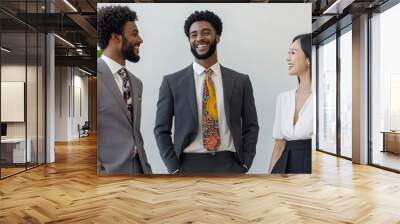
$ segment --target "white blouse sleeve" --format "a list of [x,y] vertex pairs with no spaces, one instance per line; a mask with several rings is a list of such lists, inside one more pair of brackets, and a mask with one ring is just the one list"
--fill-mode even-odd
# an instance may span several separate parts
[[273,132],[272,135],[274,139],[283,139],[283,136],[281,130],[281,114],[282,116],[281,94],[279,94],[276,101],[275,110],[275,116],[273,128]]

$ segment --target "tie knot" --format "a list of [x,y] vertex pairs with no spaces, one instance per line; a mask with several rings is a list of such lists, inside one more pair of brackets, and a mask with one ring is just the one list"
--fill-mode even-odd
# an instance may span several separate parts
[[211,68],[207,68],[209,69],[205,69],[204,72],[207,76],[211,76],[213,72]]
[[124,68],[121,68],[120,71],[119,69],[117,73],[123,78],[125,78],[127,76],[127,72],[126,68],[122,67]]

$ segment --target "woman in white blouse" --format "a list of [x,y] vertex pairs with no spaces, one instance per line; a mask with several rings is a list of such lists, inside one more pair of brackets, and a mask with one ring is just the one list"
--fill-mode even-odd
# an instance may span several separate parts
[[293,39],[287,60],[288,64],[288,71],[289,75],[297,75],[299,82],[299,86],[295,89],[280,93],[276,102],[276,108],[273,132],[273,136],[275,140],[275,144],[272,155],[269,172],[274,173],[311,173],[311,138],[313,134],[313,119],[314,109],[310,70],[311,68],[311,34],[302,34]]

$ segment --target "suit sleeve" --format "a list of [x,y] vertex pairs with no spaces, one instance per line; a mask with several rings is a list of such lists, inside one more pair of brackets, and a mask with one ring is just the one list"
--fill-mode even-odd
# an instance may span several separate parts
[[243,102],[242,111],[242,131],[243,145],[244,159],[244,163],[249,169],[251,166],[256,153],[256,146],[258,138],[259,128],[257,115],[254,97],[251,82],[248,76],[246,76],[244,88]]
[[[141,118],[142,117],[139,117],[138,122],[138,123],[134,125],[137,125],[137,129],[139,130],[138,133],[140,139],[140,143],[144,148],[144,143],[142,134],[140,130],[141,128]],[[139,90],[138,95],[138,96],[140,99],[142,99],[143,87],[142,81],[139,79],[137,79],[138,85],[139,85],[138,92]],[[142,108],[142,101],[140,100],[138,103],[140,103],[140,110],[139,112],[140,116],[141,116],[142,112],[141,110]]]
[[159,149],[160,154],[164,162],[167,167],[169,174],[180,168],[178,158],[175,152],[174,147],[171,136],[172,132],[171,131],[174,113],[174,105],[173,96],[167,79],[164,76],[161,86],[159,90],[159,98],[157,104],[156,120],[155,123],[154,133],[157,145]]
[[[143,91],[143,84],[141,80],[139,79],[137,79],[138,85],[139,85],[138,92],[138,98],[140,99],[139,101],[140,105],[140,109],[142,109],[142,100],[141,102]],[[142,112],[141,110],[139,111],[140,117],[138,120],[138,128],[140,131],[141,125],[141,116]],[[140,133],[141,135],[141,132]]]

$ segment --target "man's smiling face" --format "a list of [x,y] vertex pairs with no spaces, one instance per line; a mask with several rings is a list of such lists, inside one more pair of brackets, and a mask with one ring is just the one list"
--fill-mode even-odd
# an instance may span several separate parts
[[192,54],[198,59],[207,59],[215,53],[217,44],[219,41],[219,37],[216,33],[215,29],[213,27],[209,22],[205,21],[198,21],[193,23],[190,27],[189,32],[189,38],[191,50]]

